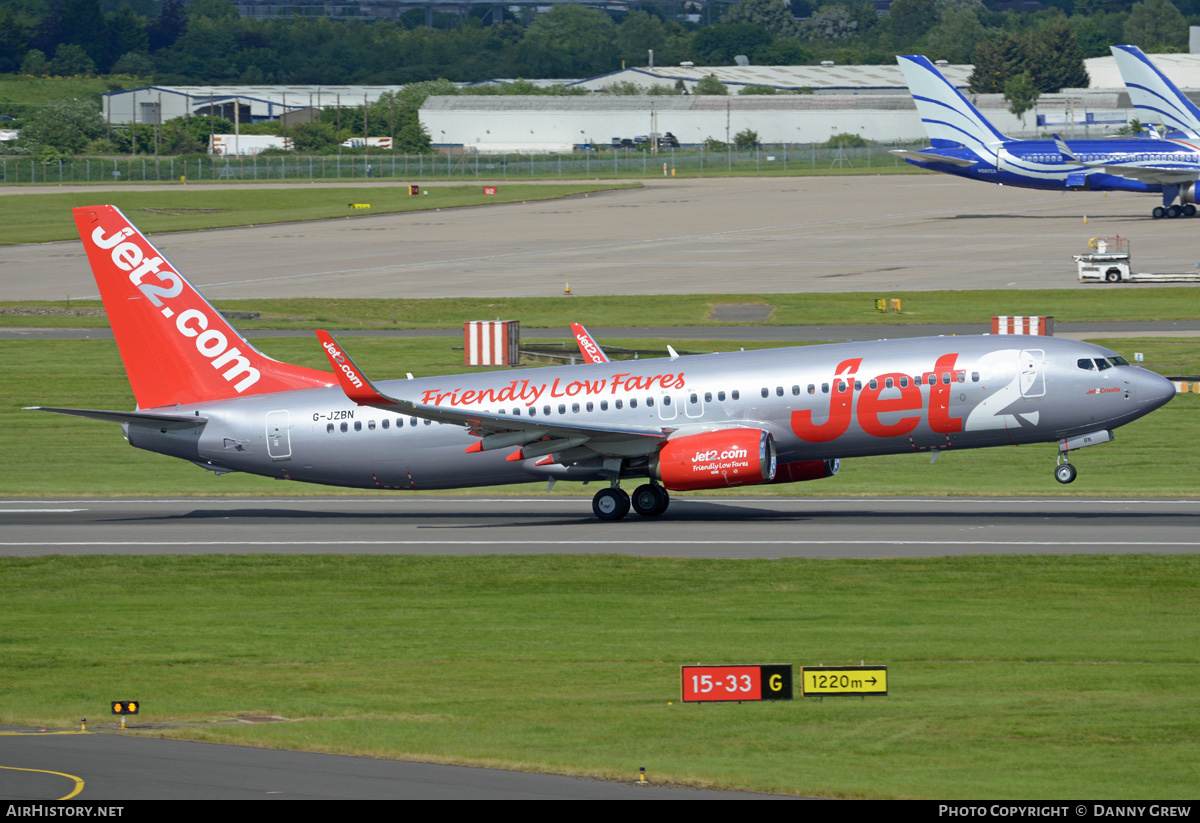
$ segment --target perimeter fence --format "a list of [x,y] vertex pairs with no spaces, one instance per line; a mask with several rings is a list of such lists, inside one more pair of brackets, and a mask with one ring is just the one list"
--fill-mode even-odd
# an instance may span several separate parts
[[0,185],[135,182],[314,180],[364,181],[369,179],[406,180],[503,180],[572,178],[629,179],[670,176],[706,176],[809,173],[833,170],[863,170],[902,166],[905,162],[888,151],[897,148],[916,148],[923,144],[896,144],[873,143],[863,146],[829,146],[822,144],[783,144],[742,151],[728,150],[664,149],[657,153],[636,149],[606,149],[559,153],[522,153],[488,154],[464,153],[409,155],[391,153],[327,155],[268,154],[253,156],[197,157],[76,157],[45,160],[11,155],[0,158]]

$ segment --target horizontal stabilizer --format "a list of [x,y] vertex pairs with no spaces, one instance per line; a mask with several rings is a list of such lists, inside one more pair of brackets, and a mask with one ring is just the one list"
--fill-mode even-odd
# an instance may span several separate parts
[[937,163],[962,167],[969,167],[979,161],[955,157],[946,156],[925,152],[909,150],[897,149],[889,152],[902,159],[917,163]]
[[190,428],[204,425],[209,418],[196,415],[164,415],[148,413],[53,407],[25,407],[25,410],[42,411],[119,423],[132,423],[174,430]]

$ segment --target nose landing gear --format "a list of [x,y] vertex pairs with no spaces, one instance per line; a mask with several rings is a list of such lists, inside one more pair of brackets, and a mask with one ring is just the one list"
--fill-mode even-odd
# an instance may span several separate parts
[[1054,471],[1055,478],[1059,483],[1068,484],[1074,481],[1077,475],[1077,469],[1067,461],[1067,452],[1060,452],[1058,456],[1058,463]]

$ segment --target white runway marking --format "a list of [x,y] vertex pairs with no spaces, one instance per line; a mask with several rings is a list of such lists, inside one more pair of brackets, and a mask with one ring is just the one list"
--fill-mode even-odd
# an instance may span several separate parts
[[696,546],[700,545],[767,546],[1001,546],[1153,547],[1200,547],[1200,542],[1156,541],[1132,542],[1076,541],[1015,541],[993,540],[962,541],[880,540],[587,540],[556,540],[542,541],[518,539],[490,539],[484,540],[282,541],[158,541],[18,542],[0,542],[0,548],[31,547],[143,547],[246,546],[276,547],[291,546],[494,546],[509,545],[532,546],[608,546],[659,545]]
[[82,508],[50,509],[32,508],[30,509],[0,509],[0,514],[7,513],[62,513],[88,511],[88,509]]

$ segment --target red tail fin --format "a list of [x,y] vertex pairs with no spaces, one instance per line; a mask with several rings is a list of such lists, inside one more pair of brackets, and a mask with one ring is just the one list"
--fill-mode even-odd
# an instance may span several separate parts
[[113,205],[76,208],[72,210],[139,408],[154,408],[278,391],[330,386],[335,380],[327,373],[274,361],[251,346]]

